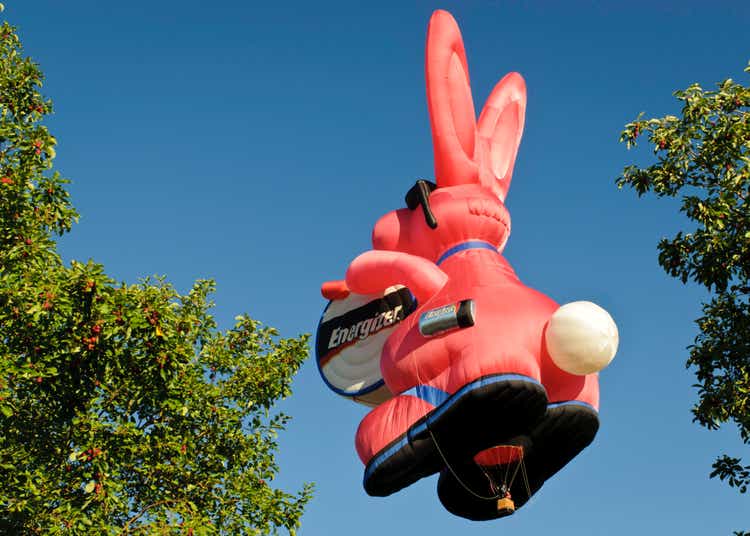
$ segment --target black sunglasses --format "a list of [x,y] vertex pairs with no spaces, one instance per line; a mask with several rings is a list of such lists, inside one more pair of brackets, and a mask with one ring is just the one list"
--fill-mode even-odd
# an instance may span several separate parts
[[421,206],[427,224],[431,229],[435,229],[438,225],[437,221],[431,210],[429,203],[429,194],[437,188],[436,184],[426,180],[420,179],[410,188],[405,197],[406,206],[411,210],[415,210],[419,206]]

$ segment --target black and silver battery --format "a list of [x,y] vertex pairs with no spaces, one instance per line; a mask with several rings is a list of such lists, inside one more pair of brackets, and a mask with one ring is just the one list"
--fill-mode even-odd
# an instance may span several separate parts
[[466,299],[459,302],[432,309],[421,314],[419,321],[419,330],[422,335],[426,337],[438,335],[446,331],[454,329],[469,327],[474,325],[476,312],[474,300],[470,299]]

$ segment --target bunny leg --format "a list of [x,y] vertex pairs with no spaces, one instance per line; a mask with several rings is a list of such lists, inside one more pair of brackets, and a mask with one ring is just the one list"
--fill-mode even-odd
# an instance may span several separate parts
[[559,471],[593,441],[599,427],[598,411],[599,397],[598,375],[594,371],[599,370],[608,364],[614,356],[618,342],[617,327],[609,314],[598,306],[589,302],[574,302],[560,307],[552,316],[545,330],[541,366],[541,377],[548,394],[549,402],[544,418],[535,425],[530,434],[533,446],[527,459],[530,479],[539,485]]
[[372,410],[361,422],[356,435],[356,449],[361,459],[366,465],[363,482],[366,492],[371,495],[382,496],[389,495],[407,486],[423,477],[437,472],[441,466],[440,459],[435,452],[428,434],[410,434],[410,427],[436,407],[424,399],[408,394],[402,394],[387,401]]
[[418,385],[374,409],[362,422],[357,433],[357,450],[365,464],[364,487],[368,494],[379,496],[388,495],[440,470],[447,464],[463,463],[481,450],[499,444],[528,429],[544,412],[547,400],[542,385],[517,375],[491,375],[477,379],[451,394],[430,384]]
[[[542,419],[538,420],[525,434],[512,438],[509,443],[523,446],[525,475],[517,475],[509,488],[516,510],[520,508],[543,486],[544,482],[559,471],[593,441],[599,426],[597,410],[598,404],[598,382],[595,374],[584,377],[568,375],[567,380],[551,385],[545,383],[551,400]],[[488,498],[495,495],[486,474],[470,458],[452,472],[446,469],[442,470],[438,483],[438,495],[445,508],[455,515],[472,520],[490,520],[508,515],[507,511],[498,510],[496,500]],[[464,486],[468,487],[473,493],[468,492]]]
[[543,418],[538,421],[529,432],[530,446],[525,458],[529,481],[532,492],[541,487],[544,482],[553,476],[572,460],[594,440],[599,427],[598,411],[599,405],[599,387],[597,374],[590,374],[583,376],[569,374],[555,365],[545,347],[542,356],[542,381],[548,393],[549,403]]
[[595,373],[585,376],[568,375],[567,381],[554,384],[545,383],[550,394],[550,401],[543,419],[538,422],[530,433],[534,449],[530,453],[527,465],[529,469],[531,480],[542,482],[550,478],[574,458],[593,441],[599,427],[598,411],[599,395],[598,377]]
[[[438,495],[444,507],[455,515],[472,520],[487,520],[510,515],[508,511],[497,508],[498,490],[495,486],[500,483],[491,481],[486,474],[474,461],[474,456],[485,449],[500,445],[518,445],[524,448],[524,461],[534,449],[535,445],[530,434],[541,418],[546,415],[547,401],[544,388],[529,378],[518,374],[495,374],[481,377],[460,390],[471,389],[458,412],[451,418],[447,411],[442,422],[436,422],[431,426],[437,437],[460,438],[459,443],[447,458],[449,463],[442,471],[438,483]],[[541,486],[544,481],[530,479],[528,488],[522,474],[516,474],[516,478],[508,483],[516,508],[520,508]]]
[[[598,383],[596,375],[582,376],[567,375],[567,381],[551,384],[545,383],[550,399],[542,418],[529,422],[529,429],[500,443],[523,445],[525,475],[518,475],[509,487],[516,509],[520,508],[543,486],[544,482],[565,466],[593,441],[599,426],[597,410],[598,404]],[[492,483],[471,456],[457,460],[451,469],[442,469],[437,488],[438,495],[444,507],[455,515],[472,520],[490,520],[508,515],[508,511],[498,510]],[[492,431],[497,427],[486,427]]]

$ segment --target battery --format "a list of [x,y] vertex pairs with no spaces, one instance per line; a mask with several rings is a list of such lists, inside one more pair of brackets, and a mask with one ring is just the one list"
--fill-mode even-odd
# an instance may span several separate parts
[[419,324],[419,331],[424,337],[434,336],[449,330],[473,326],[475,322],[475,304],[473,299],[467,299],[459,302],[435,308],[425,312],[420,315]]

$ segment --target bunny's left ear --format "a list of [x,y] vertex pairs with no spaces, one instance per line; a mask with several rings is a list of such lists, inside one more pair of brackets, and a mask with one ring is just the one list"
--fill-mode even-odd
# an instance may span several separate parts
[[479,168],[480,182],[495,193],[504,202],[510,184],[514,165],[523,132],[526,103],[526,85],[520,74],[513,72],[506,75],[494,88],[483,109],[479,119],[476,158]]
[[427,98],[432,130],[435,164],[435,178],[439,187],[451,186],[477,182],[477,164],[474,159],[476,128],[476,118],[470,86],[466,56],[461,34],[455,19],[447,11],[437,10],[432,15],[428,28],[426,55],[426,68]]

